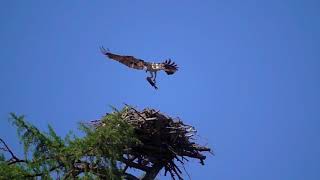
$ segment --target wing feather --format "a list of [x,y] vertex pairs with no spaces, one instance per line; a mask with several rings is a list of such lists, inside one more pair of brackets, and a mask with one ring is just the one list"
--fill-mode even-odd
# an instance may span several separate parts
[[111,53],[102,47],[100,48],[102,53],[103,54],[109,58],[119,62],[131,68],[140,70],[144,69],[146,65],[145,61],[138,59],[133,56],[127,56],[119,55]]
[[163,70],[169,75],[171,75],[175,73],[178,69],[178,68],[177,64],[170,59],[167,60],[166,59],[164,63],[163,61],[163,68],[164,68]]

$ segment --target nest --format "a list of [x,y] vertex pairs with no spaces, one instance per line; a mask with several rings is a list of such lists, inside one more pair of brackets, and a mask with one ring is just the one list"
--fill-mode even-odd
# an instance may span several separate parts
[[[174,119],[154,109],[149,109],[149,108],[139,111],[130,106],[126,106],[126,110],[121,115],[122,120],[133,126],[138,139],[143,143],[135,147],[131,147],[128,151],[124,152],[122,162],[126,164],[125,170],[129,167],[137,168],[148,173],[153,167],[158,166],[158,172],[163,168],[165,169],[165,175],[169,172],[172,178],[178,177],[178,179],[182,179],[181,175],[182,171],[176,164],[178,161],[182,166],[188,159],[186,158],[194,158],[199,160],[202,165],[204,165],[204,161],[207,157],[202,152],[210,152],[210,148],[198,145],[194,142],[196,133],[197,132],[194,127],[185,124],[178,118]],[[92,121],[92,124],[97,127],[102,126],[101,121]]]

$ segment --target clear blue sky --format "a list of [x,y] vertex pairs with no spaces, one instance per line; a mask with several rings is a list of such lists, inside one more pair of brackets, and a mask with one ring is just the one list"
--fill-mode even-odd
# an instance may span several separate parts
[[[0,2],[0,136],[7,140],[20,153],[22,146],[17,143],[16,132],[7,121],[9,112],[25,114],[28,120],[44,130],[49,123],[62,135],[71,130],[76,130],[77,122],[99,118],[110,109],[109,104],[120,108],[125,103],[135,105],[140,108],[153,107],[173,116],[177,116],[197,128],[202,142],[214,148],[216,156],[208,156],[205,167],[192,160],[186,167],[193,179],[207,179],[230,180],[238,179],[253,180],[302,180],[320,180],[319,164],[320,160],[320,72],[320,2],[306,0],[230,1],[186,1],[158,0],[72,1],[11,1]],[[130,70],[122,65],[104,58],[97,48],[102,45],[117,53],[133,55],[139,58],[156,61],[171,58],[179,64],[181,70],[171,77],[163,73],[158,75],[159,91],[154,90],[145,80],[146,74],[142,71]],[[167,179],[160,175],[159,179]]]

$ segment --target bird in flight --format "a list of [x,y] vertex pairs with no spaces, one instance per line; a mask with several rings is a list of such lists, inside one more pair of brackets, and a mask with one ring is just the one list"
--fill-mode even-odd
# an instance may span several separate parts
[[132,56],[126,56],[114,54],[102,47],[100,47],[101,52],[107,57],[111,59],[119,62],[131,68],[139,70],[146,70],[144,71],[151,73],[149,74],[151,75],[146,78],[147,80],[150,84],[152,86],[156,89],[158,89],[157,85],[156,87],[156,82],[157,72],[162,70],[166,72],[169,76],[175,73],[178,69],[178,68],[177,64],[169,59],[161,63],[147,62],[141,59],[138,59]]

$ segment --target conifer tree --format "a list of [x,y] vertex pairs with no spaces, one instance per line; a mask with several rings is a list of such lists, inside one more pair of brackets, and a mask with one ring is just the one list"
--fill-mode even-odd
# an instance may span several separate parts
[[127,172],[127,168],[132,168],[139,169],[146,172],[143,179],[154,179],[163,167],[173,178],[177,177],[182,180],[181,171],[176,165],[174,160],[179,161],[182,165],[187,157],[196,158],[200,160],[202,164],[205,157],[199,152],[204,151],[210,151],[209,148],[199,146],[189,140],[195,131],[191,126],[184,125],[181,121],[174,122],[172,118],[166,116],[152,109],[146,109],[140,112],[129,106],[125,106],[120,112],[116,109],[111,113],[106,115],[100,119],[86,123],[80,123],[79,128],[85,134],[79,137],[72,133],[70,133],[63,138],[57,135],[53,128],[49,124],[47,132],[43,132],[25,120],[24,116],[19,116],[13,113],[10,114],[10,122],[16,127],[19,139],[23,145],[24,153],[22,157],[16,154],[3,139],[0,138],[0,179],[108,179],[126,179],[137,180],[137,177]]

